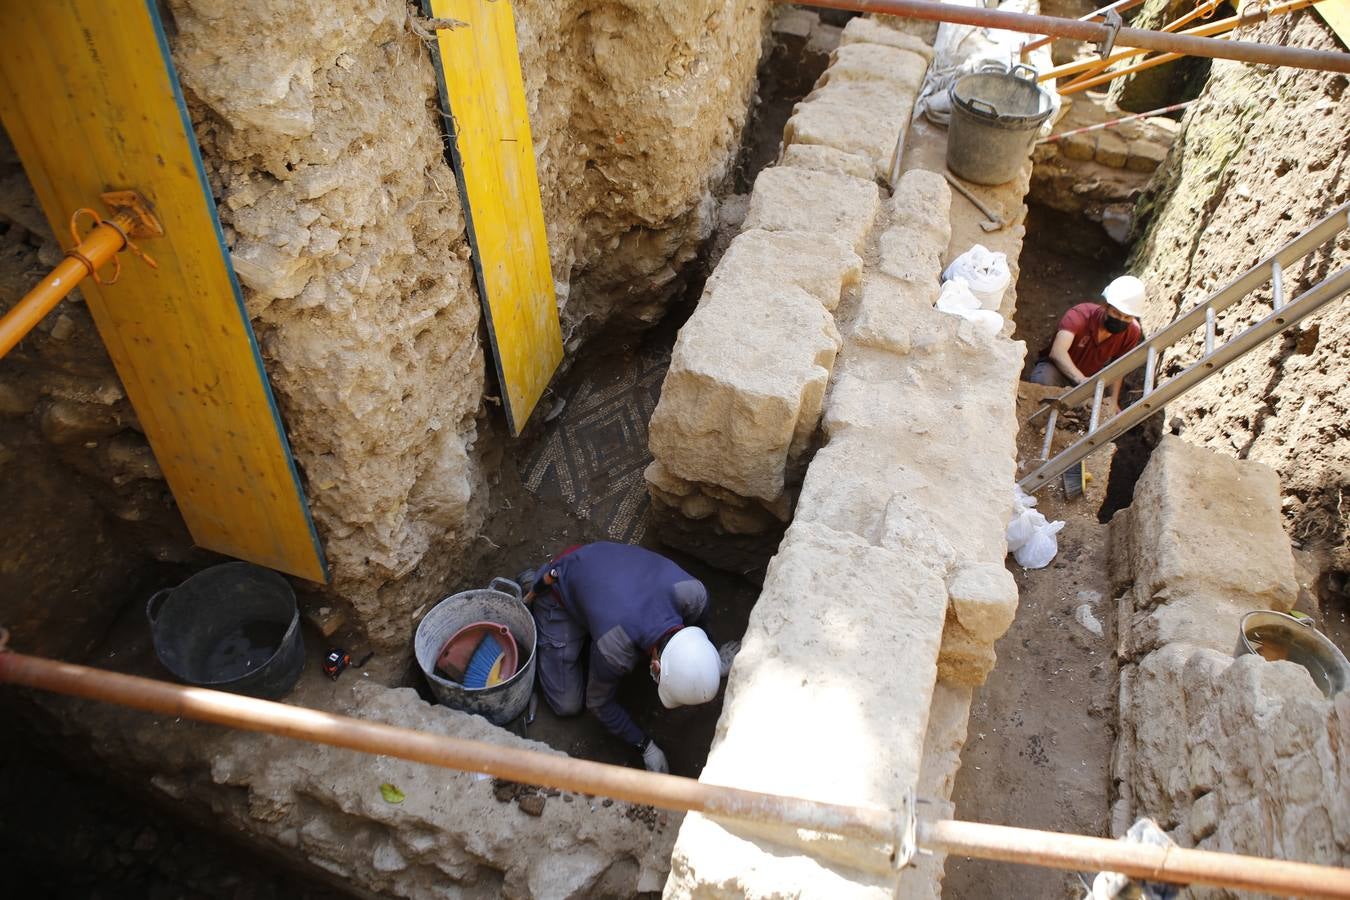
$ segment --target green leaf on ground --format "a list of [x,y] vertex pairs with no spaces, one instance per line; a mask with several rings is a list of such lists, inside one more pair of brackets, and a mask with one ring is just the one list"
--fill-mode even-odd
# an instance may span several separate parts
[[382,797],[385,801],[391,804],[401,804],[405,799],[405,795],[394,785],[386,782],[381,784],[379,789]]

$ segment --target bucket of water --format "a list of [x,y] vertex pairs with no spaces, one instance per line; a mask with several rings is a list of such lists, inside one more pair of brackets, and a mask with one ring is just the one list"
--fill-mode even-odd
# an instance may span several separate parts
[[982,71],[962,76],[949,89],[951,116],[948,133],[947,166],[954,174],[965,180],[982,185],[1001,185],[1016,177],[1029,157],[1037,133],[1054,108],[1049,94],[1037,85],[1035,69],[1019,64],[1011,72]]
[[[437,702],[443,705],[483,716],[496,725],[505,725],[524,712],[533,691],[535,670],[536,630],[533,616],[522,600],[522,590],[515,582],[502,578],[494,578],[488,588],[465,591],[441,600],[419,623],[415,637],[415,656]],[[462,628],[478,622],[498,623],[509,628],[519,656],[515,673],[499,683],[483,688],[470,688],[438,673],[436,669],[441,650]]]
[[1329,639],[1313,628],[1310,621],[1272,611],[1259,610],[1245,614],[1241,621],[1239,639],[1235,655],[1256,654],[1269,661],[1285,660],[1296,663],[1307,669],[1318,687],[1327,697],[1331,697],[1350,685],[1350,663],[1345,656]]
[[147,603],[146,611],[158,660],[182,682],[274,700],[286,694],[297,681],[304,665],[304,651],[295,596],[286,580],[276,572],[244,562],[232,562],[205,569],[174,588],[158,591]]

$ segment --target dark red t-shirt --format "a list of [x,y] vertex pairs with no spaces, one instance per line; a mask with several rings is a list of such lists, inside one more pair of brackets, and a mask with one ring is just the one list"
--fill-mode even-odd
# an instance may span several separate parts
[[[1076,336],[1069,349],[1069,357],[1077,368],[1087,377],[1095,374],[1111,362],[1133,349],[1141,340],[1142,332],[1137,322],[1133,322],[1122,332],[1110,335],[1106,340],[1099,343],[1096,337],[1106,315],[1106,305],[1086,301],[1073,307],[1060,320],[1056,333],[1060,330],[1068,330]],[[1044,359],[1049,359],[1050,347],[1046,347],[1040,356]]]

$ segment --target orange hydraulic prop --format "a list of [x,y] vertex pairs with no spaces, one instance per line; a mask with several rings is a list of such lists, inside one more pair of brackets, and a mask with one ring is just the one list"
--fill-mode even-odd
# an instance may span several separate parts
[[[132,242],[131,236],[161,236],[164,232],[144,199],[132,190],[104,193],[103,200],[115,213],[111,220],[105,220],[92,210],[82,207],[71,216],[72,249],[66,251],[65,259],[20,300],[0,321],[0,357],[4,356],[15,346],[63,299],[87,276],[102,284],[114,284],[121,273],[117,253],[129,248],[154,269],[158,266]],[[97,226],[81,239],[78,229],[79,218],[87,214]],[[112,278],[105,281],[97,272],[109,261],[114,263]]]

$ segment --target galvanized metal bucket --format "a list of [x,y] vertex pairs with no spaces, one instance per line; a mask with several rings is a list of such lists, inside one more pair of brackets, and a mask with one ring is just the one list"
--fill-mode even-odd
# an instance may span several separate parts
[[960,77],[949,90],[951,113],[948,136],[947,165],[954,174],[975,184],[994,185],[1006,183],[1016,177],[1029,157],[1037,132],[1053,110],[1053,102],[1049,94],[1037,85],[1035,69],[1019,64],[1009,72],[985,70]]
[[[438,703],[482,716],[497,725],[506,725],[525,710],[533,690],[536,661],[536,630],[533,616],[522,600],[522,590],[516,582],[503,578],[494,578],[488,587],[459,593],[442,600],[419,623],[415,637],[415,653],[418,663]],[[462,627],[478,621],[498,622],[510,628],[522,662],[513,676],[496,685],[480,689],[471,689],[435,673],[435,668],[441,648]]]
[[147,602],[146,611],[156,652],[161,663],[178,679],[191,684],[269,699],[279,699],[296,684],[304,665],[304,650],[295,596],[288,582],[279,573],[245,562],[232,562],[204,569],[175,588],[158,591]]
[[1258,649],[1267,643],[1279,648],[1278,657],[1299,664],[1308,670],[1315,684],[1329,698],[1350,686],[1350,662],[1332,642],[1313,627],[1310,621],[1274,611],[1258,610],[1243,615],[1235,656],[1257,654],[1270,659]]

